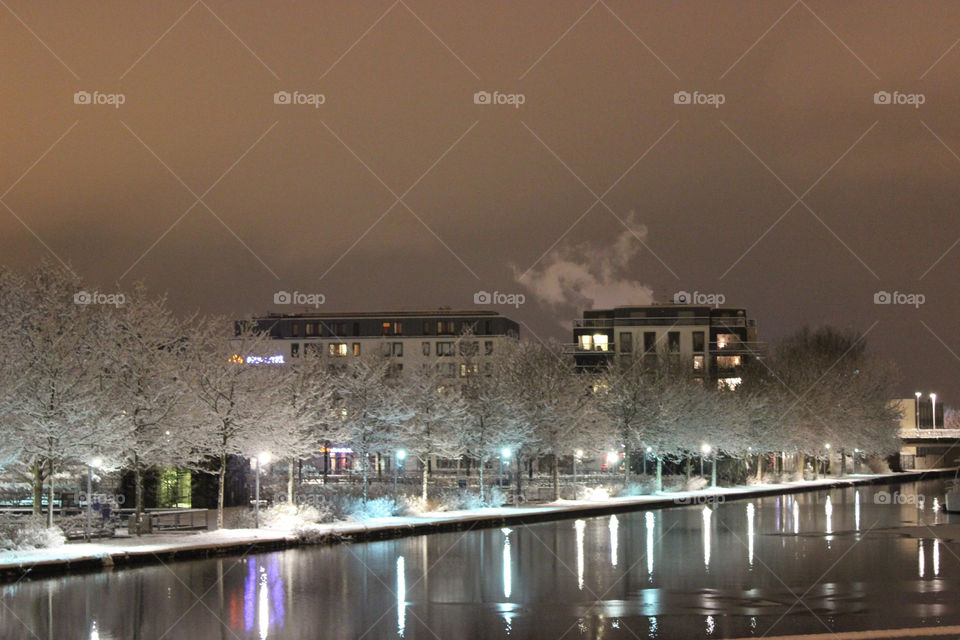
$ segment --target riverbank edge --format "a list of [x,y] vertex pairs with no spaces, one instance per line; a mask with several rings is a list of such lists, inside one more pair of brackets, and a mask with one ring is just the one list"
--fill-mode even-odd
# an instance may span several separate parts
[[188,544],[188,536],[182,545],[166,545],[163,549],[142,549],[130,548],[69,558],[61,557],[38,561],[0,562],[0,583],[17,582],[24,579],[98,571],[115,567],[132,567],[176,561],[276,551],[305,546],[384,540],[417,535],[523,525],[574,518],[593,517],[622,513],[693,505],[719,499],[733,501],[862,485],[895,484],[956,474],[955,468],[854,477],[846,476],[801,483],[750,487],[730,487],[658,496],[639,496],[632,500],[622,499],[600,504],[555,504],[516,508],[518,513],[466,514],[444,517],[431,521],[366,525],[362,523],[346,523],[313,541],[280,532],[274,536],[259,534],[254,538],[195,544]]

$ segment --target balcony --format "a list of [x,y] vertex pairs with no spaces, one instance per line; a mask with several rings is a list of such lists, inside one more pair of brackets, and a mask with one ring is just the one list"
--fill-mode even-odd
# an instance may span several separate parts
[[960,429],[947,429],[939,428],[913,429],[901,429],[898,436],[902,439],[956,439],[960,440]]

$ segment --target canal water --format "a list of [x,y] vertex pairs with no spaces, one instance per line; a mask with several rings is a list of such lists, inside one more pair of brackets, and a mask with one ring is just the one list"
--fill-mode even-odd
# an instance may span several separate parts
[[710,504],[696,504],[592,518],[304,549],[27,581],[1,587],[0,639],[154,639],[487,638],[736,638],[960,624],[960,516],[944,513],[942,480],[886,486],[869,486]]

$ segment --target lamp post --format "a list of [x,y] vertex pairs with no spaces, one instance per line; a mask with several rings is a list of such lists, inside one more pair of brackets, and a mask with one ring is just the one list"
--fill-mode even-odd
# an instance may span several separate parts
[[831,468],[831,458],[830,451],[831,447],[830,443],[825,443],[826,457],[826,466],[825,473],[830,476]]
[[931,410],[932,428],[936,430],[936,397],[937,397],[936,393],[930,393],[931,403]]
[[87,464],[87,486],[86,499],[87,503],[86,508],[86,516],[85,539],[89,540],[91,536],[92,528],[92,471],[94,467],[98,467],[103,463],[99,458],[95,458]]
[[255,457],[255,467],[256,471],[255,476],[255,499],[254,504],[255,528],[259,528],[260,519],[259,518],[260,496],[260,485],[261,465],[268,465],[271,459],[271,454],[268,452],[262,452]]
[[916,399],[915,406],[915,429],[920,430],[920,419],[919,404],[922,393],[920,391],[916,391],[914,395]]
[[647,462],[649,455],[652,451],[652,447],[648,446],[645,448],[643,468],[643,472],[646,477],[647,474]]
[[573,461],[573,473],[574,495],[574,500],[578,499],[577,474],[577,466],[578,462],[582,459],[583,454],[582,450],[578,449],[575,453]]
[[701,477],[704,477],[704,456],[709,456],[711,449],[710,445],[704,443],[701,448],[700,473]]
[[394,500],[396,503],[398,496],[398,473],[399,469],[406,457],[406,450],[400,449],[395,452],[395,462],[393,466],[393,486]]
[[499,458],[499,466],[498,485],[502,490],[503,467],[504,463],[504,459],[509,459],[511,455],[511,451],[507,448],[503,448],[501,451],[501,454]]

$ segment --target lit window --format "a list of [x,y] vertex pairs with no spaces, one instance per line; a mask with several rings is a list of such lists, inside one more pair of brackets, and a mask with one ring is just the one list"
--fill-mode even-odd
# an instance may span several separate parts
[[329,356],[334,357],[343,357],[348,355],[348,345],[345,343],[330,343],[328,346],[328,350]]
[[607,335],[603,334],[593,334],[592,338],[593,346],[593,350],[598,351],[609,351],[609,339]]
[[461,363],[460,366],[460,377],[465,377],[477,374],[479,371],[479,364],[471,364]]
[[718,369],[725,370],[735,369],[741,365],[741,356],[717,356],[717,365]]
[[391,330],[391,323],[389,322],[383,322],[382,325],[382,335],[389,335]]
[[735,334],[717,334],[717,348],[720,349],[735,347],[739,344],[739,337]]
[[310,336],[316,335],[316,323],[306,323],[305,328],[305,335]]
[[721,390],[734,390],[742,383],[742,379],[739,377],[734,377],[732,378],[724,378],[718,379],[718,388]]
[[360,343],[354,342],[352,345],[353,356],[360,356],[361,354],[361,347]]
[[704,355],[693,355],[693,367],[694,371],[703,371],[704,365]]
[[393,331],[394,335],[401,335],[402,333],[402,323],[400,322],[394,322],[393,325]]
[[579,343],[580,349],[588,351],[592,350],[593,341],[591,335],[579,335]]

